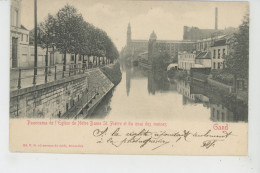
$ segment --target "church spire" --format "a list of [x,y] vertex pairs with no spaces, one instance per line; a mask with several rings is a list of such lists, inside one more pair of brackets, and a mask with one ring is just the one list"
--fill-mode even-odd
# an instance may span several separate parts
[[127,46],[129,46],[131,41],[131,27],[130,23],[128,23],[127,34]]

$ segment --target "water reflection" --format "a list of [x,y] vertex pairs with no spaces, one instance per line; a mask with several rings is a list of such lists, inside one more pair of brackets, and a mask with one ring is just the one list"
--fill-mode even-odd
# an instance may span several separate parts
[[[188,104],[197,103],[202,103],[205,107],[210,108],[210,120],[216,122],[237,122],[242,121],[247,122],[248,120],[248,106],[241,101],[234,98],[234,96],[228,95],[223,95],[226,93],[222,93],[220,90],[214,89],[213,89],[209,86],[205,84],[200,83],[192,82],[191,83],[183,80],[179,80],[178,83],[177,89],[179,93],[180,93],[186,98],[192,102]],[[186,100],[183,104],[187,104]]]
[[155,95],[157,91],[158,92],[162,92],[172,90],[171,88],[170,90],[170,83],[167,77],[167,73],[165,72],[150,70],[147,71],[148,75],[148,91],[150,94]]
[[127,70],[126,68],[126,88],[127,96],[129,96],[131,85],[131,71],[129,67]]
[[232,112],[222,105],[216,104],[212,104],[210,105],[211,115],[211,120],[215,122],[219,122],[220,121],[225,122],[234,121],[235,119],[233,115],[235,115]]
[[247,122],[247,106],[241,102],[230,96],[222,94],[218,91],[214,90],[208,86],[203,84],[190,82],[183,80],[169,79],[165,72],[158,72],[140,67],[127,66],[122,63],[121,68],[123,76],[120,84],[113,89],[100,104],[94,112],[87,118],[97,118],[134,120],[138,119],[157,120],[165,121],[169,120],[178,121],[202,121],[207,122],[211,121],[218,122]]

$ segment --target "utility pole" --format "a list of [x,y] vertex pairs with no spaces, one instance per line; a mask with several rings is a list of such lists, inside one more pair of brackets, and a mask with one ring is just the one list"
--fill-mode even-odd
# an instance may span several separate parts
[[218,8],[215,8],[215,30],[218,30]]
[[37,51],[37,0],[34,0],[34,51],[35,49],[34,54],[34,75],[33,82],[34,86],[36,84],[37,68],[37,54],[38,56]]

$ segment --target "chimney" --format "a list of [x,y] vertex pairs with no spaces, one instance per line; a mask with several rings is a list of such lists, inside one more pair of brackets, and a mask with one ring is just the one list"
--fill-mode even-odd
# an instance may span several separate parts
[[218,30],[218,8],[215,8],[215,30]]

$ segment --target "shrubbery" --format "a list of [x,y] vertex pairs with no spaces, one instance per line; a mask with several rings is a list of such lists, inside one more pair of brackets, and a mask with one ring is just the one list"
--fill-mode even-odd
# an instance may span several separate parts
[[122,78],[122,74],[120,69],[120,65],[119,62],[116,62],[114,65],[110,66],[106,66],[101,68],[101,70],[109,79],[114,85],[116,85],[120,82]]
[[221,71],[219,70],[214,70],[210,73],[212,74],[212,78],[217,81],[225,84],[228,85],[232,86],[233,84],[233,75],[222,70]]

